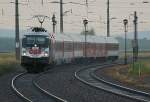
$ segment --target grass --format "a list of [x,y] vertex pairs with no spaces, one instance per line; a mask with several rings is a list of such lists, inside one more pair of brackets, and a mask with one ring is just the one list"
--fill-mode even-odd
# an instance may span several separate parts
[[[150,51],[139,51],[139,57],[150,57]],[[127,51],[127,55],[128,57],[132,56],[133,52],[131,51]],[[122,58],[123,57],[124,59],[124,52],[122,52],[124,51],[120,52],[120,57]]]
[[[127,65],[123,65],[115,66],[111,68],[108,70],[104,70],[106,74],[110,77],[111,77],[116,80],[120,82],[125,85],[127,85],[127,87],[135,88],[148,92],[150,92],[150,85],[148,81],[147,81],[150,76],[150,60],[143,60],[135,63],[135,67],[133,70],[132,65],[133,64]],[[141,66],[141,73],[139,77],[139,74],[139,66]]]
[[[134,64],[135,65],[131,64],[130,63],[129,74],[134,75],[140,75],[138,74],[144,75],[148,75],[149,74],[150,76],[150,60],[142,60],[144,61],[139,61],[134,63]],[[133,68],[133,66],[134,66],[134,67]]]
[[1,53],[0,56],[0,75],[7,74],[5,73],[11,72],[15,70],[16,70],[17,67],[15,67],[19,64],[15,59],[15,55],[12,53]]

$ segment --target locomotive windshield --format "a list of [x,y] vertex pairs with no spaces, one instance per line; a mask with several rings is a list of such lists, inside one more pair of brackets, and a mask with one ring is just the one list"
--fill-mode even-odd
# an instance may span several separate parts
[[34,36],[36,35],[33,36],[29,35],[31,36],[27,36],[24,38],[23,39],[22,43],[23,47],[33,47],[35,44],[40,47],[48,47],[49,41],[49,39],[45,36]]

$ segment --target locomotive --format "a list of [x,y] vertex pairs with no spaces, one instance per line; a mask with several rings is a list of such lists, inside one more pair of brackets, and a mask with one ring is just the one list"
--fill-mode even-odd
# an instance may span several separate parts
[[80,63],[84,61],[98,61],[115,60],[118,58],[119,48],[119,44],[117,40],[111,37],[92,36],[88,35],[86,36],[86,40],[85,42],[85,37],[84,35],[62,34],[58,34],[48,33],[48,31],[43,28],[39,27],[32,27],[24,34],[21,41],[22,41],[21,54],[21,65],[26,67],[24,68],[26,68],[28,72],[33,72],[38,70],[43,70],[44,66],[49,65],[57,65],[67,63],[78,62]]

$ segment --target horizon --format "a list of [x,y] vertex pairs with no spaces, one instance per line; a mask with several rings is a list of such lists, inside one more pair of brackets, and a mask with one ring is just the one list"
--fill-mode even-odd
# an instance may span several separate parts
[[[15,37],[15,29],[4,29],[0,28],[0,37]],[[144,39],[145,38],[150,39],[150,31],[141,31],[143,32],[138,32],[138,35],[139,39]],[[127,38],[130,39],[134,38],[133,37],[134,32],[128,32],[127,34]],[[112,34],[114,35],[110,37],[119,37],[124,38],[124,33],[118,35]],[[74,33],[70,32],[66,32],[68,35],[68,33],[71,34],[79,34],[82,32]],[[21,33],[25,32],[27,30],[20,30],[20,35],[21,37]],[[95,35],[100,36],[105,36],[103,35],[102,35],[95,33]],[[59,32],[58,34],[60,34]]]

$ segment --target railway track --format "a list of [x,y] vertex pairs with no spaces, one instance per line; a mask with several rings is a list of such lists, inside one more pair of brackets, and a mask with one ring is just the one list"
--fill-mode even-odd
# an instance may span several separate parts
[[105,64],[101,66],[95,66],[89,67],[82,69],[79,70],[75,72],[75,77],[80,81],[88,85],[98,89],[104,90],[108,92],[122,96],[128,98],[138,101],[146,102],[150,102],[150,94],[145,92],[135,90],[125,87],[112,83],[109,82],[105,80],[101,79],[94,74],[94,71],[98,70],[96,69],[111,67],[109,66],[118,65],[116,64]]
[[37,77],[42,76],[40,75],[45,74],[43,73],[38,75],[25,73],[21,73],[17,75],[12,78],[11,86],[14,92],[22,99],[24,100],[22,101],[29,102],[67,102],[67,101],[58,97],[43,89],[36,83]]

